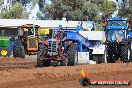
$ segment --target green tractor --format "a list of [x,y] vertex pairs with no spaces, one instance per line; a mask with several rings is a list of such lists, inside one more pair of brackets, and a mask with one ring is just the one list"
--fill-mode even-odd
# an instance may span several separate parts
[[11,55],[10,46],[10,37],[0,37],[0,56],[9,57]]
[[6,35],[6,30],[2,29],[4,30],[0,30],[0,56],[9,57],[11,55],[13,44],[12,38]]

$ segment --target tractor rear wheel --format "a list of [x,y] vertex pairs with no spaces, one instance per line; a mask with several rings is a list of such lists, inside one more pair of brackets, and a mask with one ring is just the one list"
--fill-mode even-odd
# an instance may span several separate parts
[[13,51],[13,55],[16,59],[16,57],[25,58],[25,50],[23,45],[20,39],[17,39],[14,43]]
[[110,48],[106,48],[105,52],[104,53],[104,57],[105,63],[115,63],[115,61],[113,55],[113,51],[115,51],[113,48],[112,50],[110,46],[106,46]]
[[121,49],[121,59],[120,57],[121,61],[125,62],[129,60],[129,51],[127,47],[128,46],[122,46]]
[[69,59],[68,63],[70,66],[74,66],[76,64],[77,60],[77,44],[76,43],[72,43],[68,48],[67,53],[69,55]]
[[62,66],[68,66],[69,64],[69,58],[68,54],[64,54],[64,56],[62,56]]

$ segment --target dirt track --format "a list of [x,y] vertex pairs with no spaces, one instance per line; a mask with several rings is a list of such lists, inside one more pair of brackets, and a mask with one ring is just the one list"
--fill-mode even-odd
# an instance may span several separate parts
[[8,69],[22,68],[22,69],[27,68],[32,68],[36,66],[36,64],[35,60],[30,59],[26,59],[16,58],[18,59],[10,58],[3,58],[1,59],[0,60],[0,70],[6,70],[4,69],[10,70]]
[[[36,63],[35,60],[29,59],[0,59],[0,88],[81,88],[83,87],[79,84],[79,80],[82,76],[81,75],[81,70],[83,67],[85,71],[89,72],[89,73],[91,80],[96,79],[117,79],[132,80],[132,63],[126,64],[117,63],[113,64],[107,64],[89,65],[83,65],[67,67],[62,67],[64,66],[58,67],[46,67],[40,68],[36,67]],[[104,86],[92,86],[89,88],[104,88]],[[113,86],[108,86],[105,88],[113,88]],[[131,87],[128,86],[127,88],[132,88],[132,84]],[[119,88],[116,86],[114,86],[114,88]],[[124,88],[124,86],[122,87],[118,87],[120,88]]]

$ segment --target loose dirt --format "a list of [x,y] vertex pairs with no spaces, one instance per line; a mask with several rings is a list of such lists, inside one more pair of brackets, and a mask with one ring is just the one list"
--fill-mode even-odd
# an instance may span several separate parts
[[[101,80],[111,79],[115,80],[117,79],[128,80],[132,80],[132,63],[121,63],[107,64],[88,65],[90,64],[83,65],[71,66],[63,67],[65,66],[52,67],[54,66],[46,67],[36,67],[36,61],[32,59],[24,59],[16,58],[18,59],[10,58],[3,58],[5,59],[0,59],[0,88],[84,88],[80,85],[79,81],[82,77],[81,72],[82,68],[89,73],[89,78],[92,80],[98,79]],[[89,86],[85,88],[124,88],[132,88],[132,85],[128,86]]]
[[10,70],[8,69],[22,68],[22,69],[27,68],[32,68],[36,66],[36,64],[35,60],[31,59],[27,59],[17,58],[1,58],[0,61],[0,70],[4,70],[5,69]]

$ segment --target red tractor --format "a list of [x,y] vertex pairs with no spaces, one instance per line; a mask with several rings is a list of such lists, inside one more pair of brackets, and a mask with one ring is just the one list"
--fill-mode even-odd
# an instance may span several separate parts
[[38,66],[49,66],[50,64],[55,65],[67,65],[67,62],[66,62],[68,58],[67,54],[64,53],[64,47],[63,43],[66,38],[66,34],[62,31],[64,30],[53,31],[55,30],[50,30],[50,34],[53,36],[47,36],[49,37],[53,37],[50,39],[48,39],[45,41],[44,42],[39,48],[39,50],[37,54],[37,62]]

